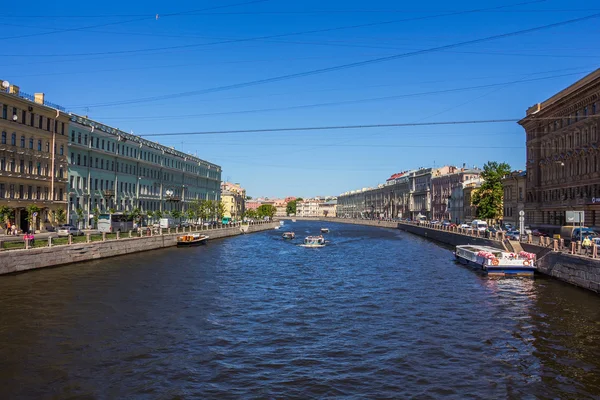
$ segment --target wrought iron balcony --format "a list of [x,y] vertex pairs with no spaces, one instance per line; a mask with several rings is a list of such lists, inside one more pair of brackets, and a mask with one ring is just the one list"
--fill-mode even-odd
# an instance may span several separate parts
[[103,190],[102,192],[104,197],[114,197],[114,190]]

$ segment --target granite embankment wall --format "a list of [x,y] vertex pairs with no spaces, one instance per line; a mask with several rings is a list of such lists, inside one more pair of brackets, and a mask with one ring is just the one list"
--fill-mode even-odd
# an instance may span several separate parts
[[[563,251],[554,251],[550,248],[532,244],[520,243],[524,250],[536,254],[538,258],[537,265],[538,272],[577,286],[600,293],[600,259],[594,259],[589,257],[569,254]],[[392,228],[396,228],[452,246],[469,244],[484,245],[502,249],[501,241],[476,237],[466,234],[431,228],[417,225],[393,222],[345,219],[336,219],[335,222]]]
[[[51,267],[73,263],[99,259],[175,246],[177,236],[182,235],[174,233],[147,237],[126,237],[119,239],[96,242],[71,244],[48,247],[7,251],[0,252],[0,275],[47,267]],[[210,240],[241,235],[242,233],[239,227],[225,228],[205,230],[200,232],[209,236]],[[263,231],[272,229],[280,223],[271,222],[249,225],[247,233]]]

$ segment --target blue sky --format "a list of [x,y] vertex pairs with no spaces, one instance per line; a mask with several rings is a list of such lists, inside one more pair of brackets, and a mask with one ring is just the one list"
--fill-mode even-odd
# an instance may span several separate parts
[[[528,107],[547,98],[600,66],[600,18],[517,36],[309,76],[189,96],[175,95],[293,74],[473,40],[600,13],[600,5],[594,1],[480,2],[472,1],[401,4],[390,0],[356,1],[219,1],[139,2],[28,2],[28,8],[8,10],[2,19],[0,78],[20,86],[25,93],[44,92],[47,99],[72,111],[137,134],[316,126],[405,123],[520,118]],[[488,160],[506,161],[515,169],[525,168],[525,134],[517,123],[487,124],[340,130],[169,136],[152,138],[223,166],[223,179],[241,183],[251,195],[268,197],[330,195],[379,183],[395,172],[423,166],[459,165],[480,166]],[[155,101],[139,101],[164,95],[169,98]]]

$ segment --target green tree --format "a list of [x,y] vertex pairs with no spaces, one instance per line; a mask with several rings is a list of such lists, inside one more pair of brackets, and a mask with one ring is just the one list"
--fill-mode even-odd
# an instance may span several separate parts
[[100,209],[96,206],[93,211],[93,219],[96,230],[98,226],[98,222],[100,211]]
[[258,217],[257,213],[255,209],[247,209],[244,214],[244,217],[251,219],[255,219]]
[[257,208],[257,216],[260,218],[268,217],[273,218],[276,212],[276,207],[272,205],[267,204],[263,204]]
[[502,216],[503,210],[503,193],[502,178],[511,172],[510,165],[506,163],[499,163],[494,161],[490,161],[484,165],[482,173],[480,175],[484,180],[480,188],[473,192],[472,199],[472,204],[477,207],[477,217],[483,219],[489,219],[496,220]]
[[182,214],[179,210],[174,210],[172,211],[171,212],[171,216],[176,220],[181,218]]
[[194,208],[189,207],[185,214],[189,221],[192,221],[193,224],[195,224],[198,218],[196,209]]
[[160,210],[156,210],[154,213],[154,217],[158,220],[160,220],[163,216],[163,212]]
[[147,211],[146,216],[147,214],[148,221],[146,222],[150,223],[152,220],[154,216],[154,212],[152,211]]
[[80,227],[81,222],[83,221],[84,217],[83,209],[81,208],[77,208],[75,213],[76,213],[78,223],[78,227]]
[[62,208],[60,208],[56,210],[54,214],[56,222],[58,222],[58,224],[63,224],[65,223],[67,218],[65,210]]
[[115,208],[111,208],[113,207],[109,208],[109,210],[108,210],[110,214],[114,214],[116,212]]
[[10,220],[14,220],[14,210],[7,206],[3,205],[1,206],[0,207],[0,219],[6,223]]
[[140,209],[136,207],[132,209],[132,210],[129,214],[133,219],[135,223],[140,224],[142,214]]
[[289,217],[291,215],[295,215],[297,211],[297,201],[299,200],[291,200],[293,201],[289,201],[286,206],[286,213]]
[[225,213],[225,206],[223,202],[219,202],[217,203],[216,204],[216,212],[218,220],[222,220],[223,217]]

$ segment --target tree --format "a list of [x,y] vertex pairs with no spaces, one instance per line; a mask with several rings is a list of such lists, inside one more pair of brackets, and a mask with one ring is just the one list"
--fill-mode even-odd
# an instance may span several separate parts
[[286,213],[288,216],[293,215],[295,215],[297,211],[297,200],[298,202],[297,198],[296,200],[289,201],[286,206]]
[[180,219],[182,215],[182,213],[178,210],[175,210],[171,211],[171,216],[175,219]]
[[472,197],[472,204],[477,207],[477,217],[483,219],[488,219],[497,220],[503,215],[503,188],[501,180],[504,176],[508,175],[511,171],[510,166],[506,163],[500,163],[493,161],[484,164],[483,171],[480,175],[484,180],[480,188],[474,191]]
[[163,215],[162,211],[158,210],[157,209],[154,213],[154,217],[159,220],[163,217]]
[[79,228],[80,224],[84,217],[83,209],[79,208],[76,209],[76,214],[78,222],[78,226]]
[[273,218],[276,212],[276,207],[272,205],[267,204],[263,204],[257,208],[257,215],[260,219],[266,217]]
[[186,217],[191,221],[195,224],[197,220],[198,216],[197,215],[196,209],[194,209],[190,207],[186,212]]
[[255,219],[257,218],[257,214],[256,210],[252,209],[247,209],[244,213],[243,217],[251,219]]
[[134,207],[130,213],[130,216],[133,218],[134,222],[138,224],[139,225],[141,221],[141,211],[139,208],[135,207],[135,209]]
[[3,205],[4,206],[0,206],[0,219],[4,221],[5,223],[9,221],[14,219],[14,210],[7,206]]
[[252,196],[246,196],[246,200],[252,200]]
[[93,211],[93,219],[95,227],[96,229],[98,226],[98,222],[100,211],[100,209],[96,206]]
[[218,219],[218,220],[222,220],[223,217],[225,213],[225,206],[223,202],[218,202],[216,205],[216,212]]
[[56,222],[58,222],[58,224],[63,224],[66,222],[66,218],[67,219],[65,210],[61,208],[60,208],[56,210],[54,214]]
[[113,207],[109,208],[109,210],[108,210],[110,214],[114,214],[116,212],[115,208],[111,208]]
[[148,223],[149,221],[150,223],[154,216],[154,213],[151,211],[147,211],[146,215],[147,215],[148,221]]

